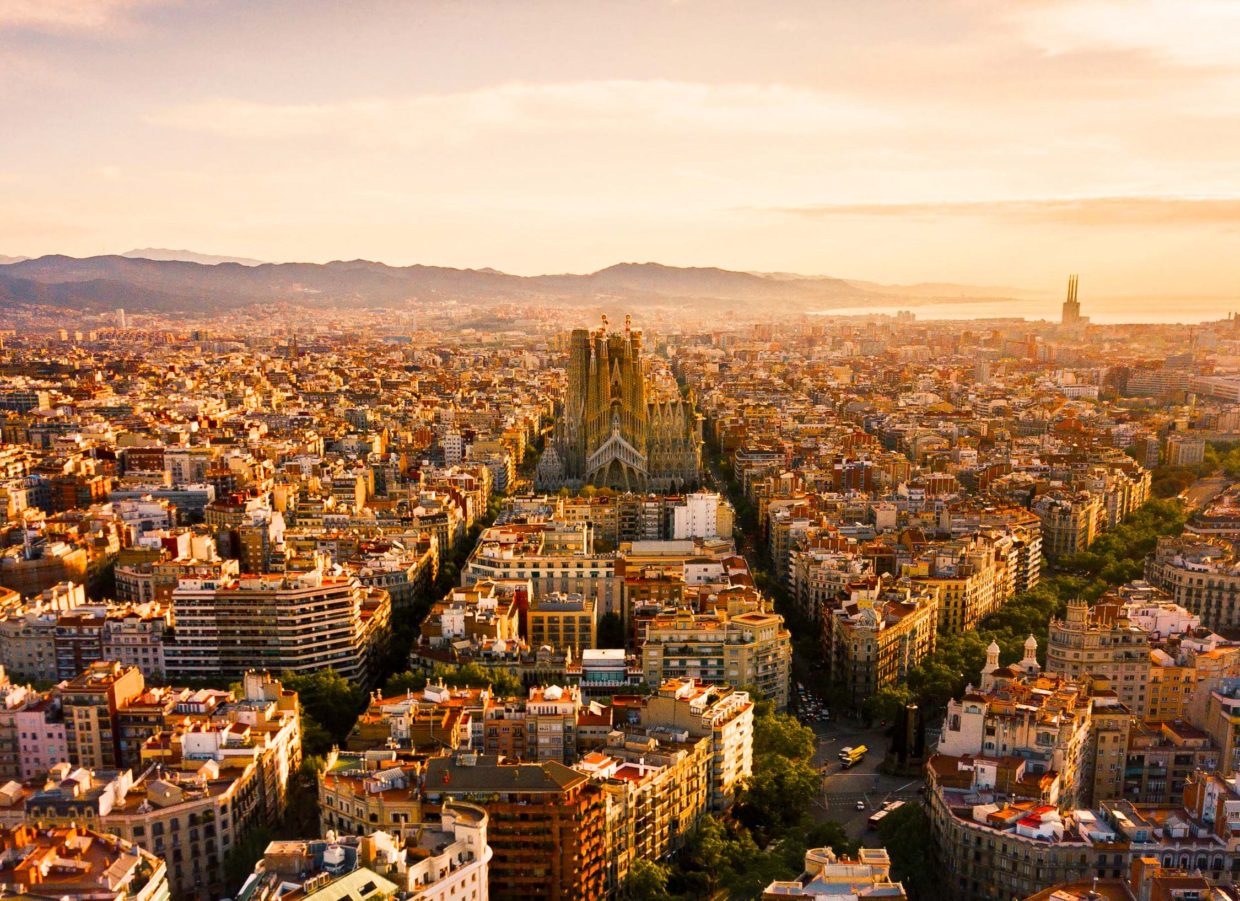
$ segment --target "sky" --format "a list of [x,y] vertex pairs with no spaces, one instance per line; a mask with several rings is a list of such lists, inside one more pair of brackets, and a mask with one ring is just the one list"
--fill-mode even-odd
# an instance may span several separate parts
[[826,0],[744,3],[727,0],[318,1],[314,0],[2,0],[0,13],[0,254],[86,256],[154,245],[277,261],[351,259],[493,268],[524,274],[592,271],[623,260],[828,275],[893,283],[952,281],[1061,292],[1068,272],[1081,272],[1082,293],[1240,297],[1240,3],[1232,0]]

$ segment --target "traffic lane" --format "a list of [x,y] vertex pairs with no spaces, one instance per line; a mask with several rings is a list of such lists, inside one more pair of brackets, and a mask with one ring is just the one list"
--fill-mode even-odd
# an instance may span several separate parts
[[[921,791],[907,789],[902,791],[855,796],[848,794],[826,796],[820,806],[823,812],[822,819],[840,824],[850,839],[872,844],[876,842],[876,833],[869,823],[870,817],[890,801],[901,800],[908,804],[921,804]],[[864,809],[858,809],[856,804],[859,799],[865,805]]]
[[815,757],[816,764],[838,761],[838,754],[844,747],[864,745],[868,748],[867,756],[853,768],[860,772],[875,772],[887,750],[889,742],[886,727],[877,725],[868,728],[857,721],[845,719],[841,721],[832,720],[826,723],[806,723],[814,731],[817,745]]

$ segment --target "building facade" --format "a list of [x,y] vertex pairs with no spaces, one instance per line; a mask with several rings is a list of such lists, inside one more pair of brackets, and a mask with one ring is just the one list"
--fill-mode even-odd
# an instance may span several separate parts
[[538,485],[547,489],[588,485],[625,490],[673,491],[696,482],[700,476],[702,432],[701,419],[692,401],[665,392],[658,396],[649,389],[642,331],[632,329],[627,320],[623,332],[609,332],[605,317],[601,329],[575,329],[569,339],[568,385],[563,414],[555,435],[538,468]]

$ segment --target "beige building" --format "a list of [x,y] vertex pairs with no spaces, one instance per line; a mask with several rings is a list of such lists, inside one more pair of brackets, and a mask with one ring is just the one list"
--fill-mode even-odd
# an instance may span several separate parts
[[330,752],[324,772],[318,778],[318,805],[322,831],[332,830],[341,835],[362,835],[381,830],[402,838],[425,819],[419,784],[422,767],[418,760],[393,750],[376,750],[358,753]]
[[1151,667],[1150,634],[1129,621],[1119,604],[1100,603],[1092,607],[1080,600],[1068,602],[1065,619],[1052,619],[1049,626],[1045,671],[1074,680],[1089,676],[1107,679],[1119,698],[1134,714],[1145,717],[1150,708],[1149,688]]
[[968,692],[959,700],[949,701],[937,753],[954,757],[970,756],[995,760],[1018,758],[1029,775],[1043,775],[1054,782],[1045,792],[1049,802],[1072,808],[1088,801],[1092,790],[1092,762],[1091,703],[1088,683],[1073,681],[1061,676],[1037,675],[1037,664],[1030,652],[1018,667],[998,667],[998,646],[992,644],[980,688]]
[[753,719],[753,702],[748,693],[728,687],[672,679],[662,683],[655,693],[642,699],[638,713],[638,722],[644,728],[660,732],[684,730],[690,737],[711,737],[710,792],[709,804],[712,810],[723,810],[729,806],[752,772]]
[[118,714],[122,708],[141,695],[146,685],[139,668],[112,662],[97,662],[73,679],[66,682],[60,690],[67,739],[69,759],[76,765],[92,769],[114,768],[120,765],[122,748]]
[[173,727],[149,738],[143,747],[138,777],[126,769],[104,783],[95,779],[90,769],[62,764],[54,769],[44,790],[26,800],[26,817],[51,822],[87,822],[130,841],[167,861],[171,889],[182,899],[215,899],[226,894],[224,862],[231,849],[256,827],[273,825],[284,812],[289,778],[301,764],[301,736],[297,696],[264,674],[250,673],[244,678],[244,694],[218,707],[209,717],[187,716]]
[[1033,508],[1041,520],[1043,533],[1042,548],[1046,556],[1052,560],[1087,550],[1098,536],[1101,524],[1105,522],[1105,511],[1099,498],[1087,492],[1079,492],[1072,495],[1045,495],[1035,502]]
[[1015,594],[1020,566],[1020,544],[1010,535],[979,534],[936,544],[918,560],[904,567],[903,573],[927,590],[938,592],[938,626],[941,631],[967,631],[973,629],[986,616],[996,610]]
[[850,599],[823,615],[822,647],[830,678],[845,689],[853,705],[859,705],[880,689],[903,681],[911,669],[935,650],[939,615],[937,590],[923,585],[886,587],[876,579],[872,586],[854,591]]
[[444,804],[436,822],[419,822],[403,836],[376,829],[363,836],[330,836],[328,841],[272,841],[237,896],[238,901],[262,901],[287,894],[301,901],[335,901],[358,898],[376,901],[392,898],[415,898],[419,901],[487,901],[489,894],[489,864],[492,854],[487,839],[488,816],[483,808],[462,802]]
[[656,616],[649,622],[640,655],[645,680],[649,686],[659,686],[669,679],[692,680],[753,689],[780,709],[787,707],[791,662],[791,637],[781,616],[773,612],[757,610],[731,615],[724,611],[708,614],[698,614],[683,608],[675,613]]
[[614,553],[595,553],[589,526],[540,521],[533,523],[511,523],[486,529],[462,570],[460,583],[467,586],[483,580],[529,580],[536,599],[556,592],[579,595],[591,599],[599,613],[619,612],[619,592],[616,574],[616,559]]
[[527,614],[527,643],[534,648],[548,646],[556,650],[572,652],[573,656],[579,658],[582,651],[597,647],[598,619],[594,600],[580,595],[568,595],[557,592],[542,596],[531,602]]
[[775,881],[767,887],[762,896],[763,901],[778,901],[789,898],[821,899],[826,897],[835,898],[876,899],[881,898],[885,901],[905,901],[907,895],[901,882],[893,882],[890,877],[891,860],[885,848],[860,848],[856,858],[838,858],[830,848],[814,848],[806,851],[804,872],[798,880]]
[[171,596],[177,637],[164,651],[169,674],[175,678],[203,678],[236,677],[255,667],[299,673],[313,672],[331,667],[346,677],[365,685],[371,679],[388,638],[391,612],[390,599],[384,590],[362,586],[355,578],[333,575],[318,569],[309,572],[279,575],[250,575],[225,580],[183,579]]
[[43,829],[24,824],[13,828],[0,828],[0,893],[13,898],[54,898],[65,901],[166,901],[171,897],[165,864],[161,858],[112,835],[75,825]]
[[1146,581],[1168,593],[1173,601],[1200,617],[1203,625],[1216,630],[1240,627],[1240,562],[1224,542],[1186,536],[1179,538],[1160,538],[1154,552],[1146,558],[1144,574]]
[[603,749],[586,754],[575,768],[599,783],[606,794],[608,826],[606,833],[609,890],[614,890],[622,884],[633,861],[639,859],[654,861],[664,860],[681,847],[686,836],[707,809],[709,786],[710,739],[704,738],[677,741],[670,732],[661,739],[648,736],[615,733]]

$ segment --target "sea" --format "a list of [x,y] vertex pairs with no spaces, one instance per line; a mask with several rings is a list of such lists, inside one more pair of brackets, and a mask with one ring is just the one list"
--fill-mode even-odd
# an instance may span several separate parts
[[[1059,322],[1062,301],[1014,298],[918,300],[894,298],[883,298],[863,305],[851,305],[814,311],[813,315],[838,316],[893,315],[902,309],[914,313],[918,320],[1020,319]],[[1081,301],[1081,314],[1097,324],[1192,324],[1226,319],[1230,313],[1240,314],[1240,296],[1233,298],[1207,297],[1107,297]]]

